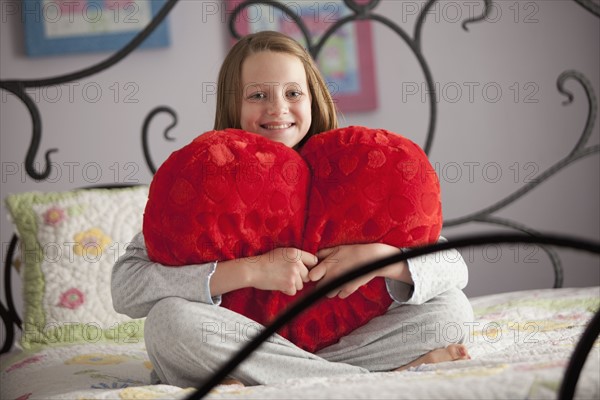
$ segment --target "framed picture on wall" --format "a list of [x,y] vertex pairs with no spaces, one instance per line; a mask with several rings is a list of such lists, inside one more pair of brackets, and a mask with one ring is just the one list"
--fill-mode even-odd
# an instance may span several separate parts
[[[65,54],[118,51],[144,29],[164,4],[166,0],[26,0],[21,3],[21,9],[25,32],[25,46],[26,54],[33,57]],[[150,48],[165,47],[170,44],[166,19],[140,46],[140,48]]]
[[[372,25],[370,21],[360,21],[346,24],[328,39],[321,51],[317,56],[317,62],[324,77],[338,109],[343,112],[358,112],[376,109],[377,103],[372,35]],[[272,30],[284,33],[294,38],[302,44],[306,45],[302,32],[293,19],[278,8],[261,4],[250,4],[238,15],[235,22],[237,30],[241,35],[267,30]],[[280,0],[279,2],[285,4],[303,20],[312,36],[313,44],[317,42],[324,31],[336,21],[351,13],[342,0],[314,1],[302,1]],[[244,0],[223,0],[223,15],[229,15]]]

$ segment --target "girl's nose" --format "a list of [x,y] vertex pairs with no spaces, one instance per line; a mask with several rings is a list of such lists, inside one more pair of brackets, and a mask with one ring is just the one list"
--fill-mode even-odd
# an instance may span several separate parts
[[287,113],[289,109],[289,105],[287,100],[281,96],[274,96],[270,102],[269,101],[268,112],[271,115],[279,115]]

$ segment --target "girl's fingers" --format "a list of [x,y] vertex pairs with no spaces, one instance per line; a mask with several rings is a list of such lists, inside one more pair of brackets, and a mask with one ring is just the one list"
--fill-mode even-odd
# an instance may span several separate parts
[[330,256],[338,251],[338,247],[333,247],[331,248],[327,248],[319,250],[316,255],[319,260],[321,260]]
[[340,300],[341,299],[345,299],[357,290],[357,287],[352,286],[350,287],[346,285],[343,288],[339,293]]
[[309,273],[309,269],[313,268],[319,262],[316,256],[310,253],[301,250],[301,258],[302,266],[300,271],[300,275],[303,282],[310,282]]
[[314,282],[319,280],[323,278],[325,275],[327,271],[326,266],[324,263],[320,263],[322,264],[319,264],[315,267],[311,269],[308,275],[309,279]]
[[299,291],[303,289],[303,279],[299,276],[298,276],[295,281],[296,291]]
[[309,274],[310,271],[305,267],[301,269],[300,274],[301,281],[305,283],[310,281]]
[[308,268],[310,269],[316,266],[318,262],[318,258],[314,254],[308,253],[310,252],[301,251],[300,255],[302,263]]

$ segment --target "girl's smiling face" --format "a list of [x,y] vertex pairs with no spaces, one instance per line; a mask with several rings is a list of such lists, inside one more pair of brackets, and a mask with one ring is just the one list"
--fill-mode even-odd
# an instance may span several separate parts
[[299,143],[307,133],[311,125],[311,98],[302,61],[295,56],[285,53],[263,51],[249,55],[242,65],[241,79],[243,87],[240,118],[241,129],[257,134],[292,147]]

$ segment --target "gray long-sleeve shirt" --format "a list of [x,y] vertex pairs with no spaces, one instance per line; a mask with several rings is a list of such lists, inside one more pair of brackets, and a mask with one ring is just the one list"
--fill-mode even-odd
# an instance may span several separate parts
[[[111,282],[113,305],[116,311],[134,318],[145,318],[155,303],[166,297],[179,297],[191,301],[219,305],[221,300],[221,296],[211,296],[209,283],[217,264],[216,262],[178,267],[167,267],[151,261],[147,253],[142,233],[138,233],[133,239],[122,256],[117,261],[112,270]],[[468,281],[468,272],[466,264],[458,251],[450,250],[407,260],[414,285],[386,278],[386,284],[390,295],[394,301],[404,304],[421,304],[452,288],[464,289]]]

